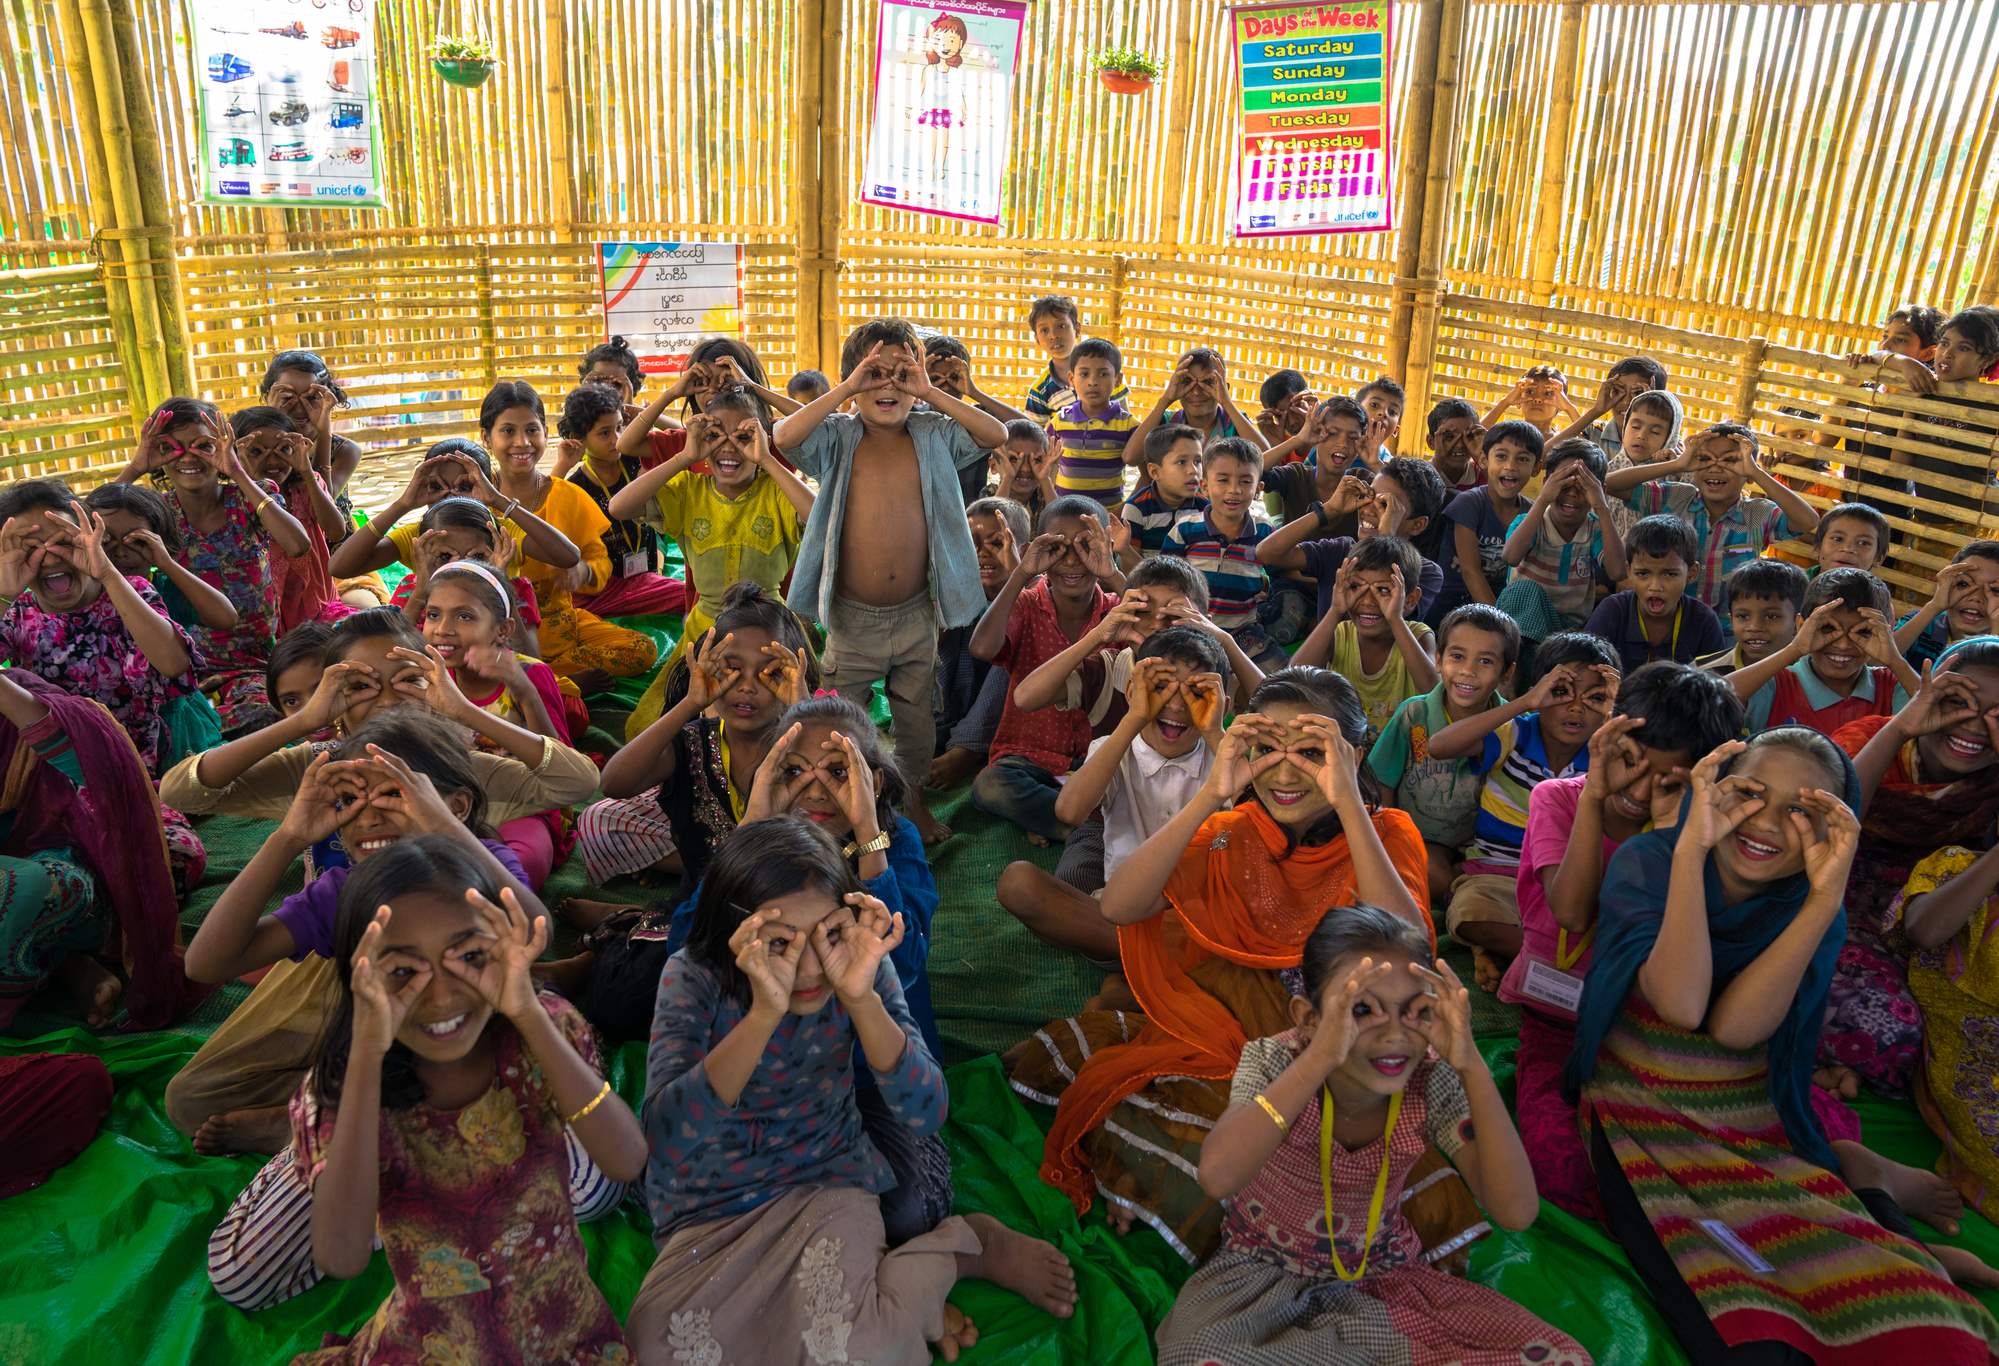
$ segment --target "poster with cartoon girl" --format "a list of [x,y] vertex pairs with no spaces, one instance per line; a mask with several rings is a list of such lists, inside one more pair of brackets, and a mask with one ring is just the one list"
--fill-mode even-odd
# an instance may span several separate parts
[[861,197],[864,201],[938,215],[997,223],[1009,149],[1010,109],[1027,0],[880,0],[874,110]]

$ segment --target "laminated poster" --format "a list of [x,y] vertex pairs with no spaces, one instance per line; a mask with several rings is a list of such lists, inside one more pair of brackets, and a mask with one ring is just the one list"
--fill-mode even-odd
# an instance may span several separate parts
[[194,0],[192,11],[204,200],[209,203],[302,206],[381,206],[374,88],[376,0],[328,0],[309,6],[293,0]]
[[1348,3],[1253,5],[1231,9],[1231,42],[1236,51],[1241,118],[1235,185],[1235,232],[1242,237],[1387,230],[1393,226],[1390,108],[1390,0],[1352,0]]
[[695,343],[708,336],[742,337],[742,249],[736,244],[599,242],[598,251],[606,336],[623,335],[637,354],[642,374],[680,373]]
[[997,223],[1009,153],[1010,111],[1027,0],[880,0],[873,117],[861,195],[862,201],[941,216]]

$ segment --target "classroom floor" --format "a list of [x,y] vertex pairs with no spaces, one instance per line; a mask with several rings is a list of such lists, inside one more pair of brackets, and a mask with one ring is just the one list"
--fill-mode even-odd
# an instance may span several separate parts
[[[274,1362],[319,1345],[322,1333],[353,1331],[385,1297],[391,1281],[381,1257],[356,1281],[322,1284],[292,1302],[249,1316],[219,1301],[205,1278],[207,1235],[263,1158],[199,1158],[164,1118],[165,1084],[247,991],[238,984],[215,994],[194,1017],[172,1030],[148,1034],[90,1033],[56,996],[37,1003],[0,1042],[0,1053],[88,1050],[104,1058],[117,1084],[112,1111],[97,1141],[41,1189],[0,1202],[0,1366],[81,1362]],[[932,855],[942,902],[932,928],[931,978],[953,1095],[947,1131],[960,1212],[983,1211],[1056,1242],[1076,1263],[1081,1300],[1075,1318],[1061,1323],[985,1283],[963,1283],[952,1295],[982,1329],[967,1362],[1135,1366],[1152,1361],[1151,1334],[1188,1270],[1150,1229],[1115,1236],[1096,1209],[1079,1221],[1064,1198],[1036,1180],[1042,1136],[1052,1112],[1022,1103],[1008,1088],[993,1053],[1080,1006],[1101,980],[1081,959],[1043,947],[998,907],[990,892],[1007,861],[1029,857],[1052,869],[1055,850],[1032,850],[1018,831],[975,810],[961,789],[935,808],[957,835]],[[1610,1366],[1647,1366],[1685,1361],[1608,1237],[1544,1203],[1540,1220],[1524,1234],[1491,1234],[1474,1247],[1470,1273],[1565,1329]],[[583,1227],[593,1273],[622,1319],[653,1257],[647,1222],[635,1199],[616,1218]],[[200,823],[210,866],[183,918],[190,932],[272,827],[220,816]],[[1912,1107],[1869,1098],[1859,1105],[1868,1145],[1900,1160],[1927,1165],[1938,1148]],[[1475,992],[1475,1029],[1503,1090],[1511,1094],[1515,1011]],[[628,882],[587,889],[580,859],[571,859],[543,892],[548,904],[583,893],[619,899],[658,896]],[[614,1059],[611,1080],[636,1108],[643,1081],[643,1046],[632,1043]],[[1971,1215],[1958,1242],[1999,1265],[1999,1229]],[[615,731],[615,708],[598,720]]]

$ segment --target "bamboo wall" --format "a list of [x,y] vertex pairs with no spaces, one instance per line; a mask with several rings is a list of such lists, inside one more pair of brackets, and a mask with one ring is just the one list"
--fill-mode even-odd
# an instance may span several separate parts
[[[1999,34],[1999,8],[1984,0],[1841,3],[1411,0],[1394,11],[1398,232],[1239,243],[1229,234],[1233,85],[1220,0],[1037,0],[1026,29],[1002,224],[962,224],[859,204],[875,42],[875,0],[380,0],[383,209],[277,210],[199,205],[188,0],[13,0],[0,15],[0,465],[90,477],[119,461],[137,415],[174,388],[240,403],[275,349],[319,348],[354,393],[347,423],[371,448],[392,449],[462,430],[492,379],[524,377],[559,395],[579,351],[601,335],[591,244],[604,237],[742,241],[748,246],[748,337],[775,373],[833,360],[849,325],[885,311],[953,331],[972,345],[988,388],[1015,394],[1039,371],[1024,325],[1026,301],[1048,291],[1075,295],[1090,329],[1119,342],[1141,396],[1161,382],[1184,345],[1209,341],[1228,355],[1240,395],[1276,365],[1299,365],[1325,389],[1392,372],[1411,389],[1410,447],[1427,400],[1450,393],[1488,404],[1532,361],[1563,364],[1584,403],[1608,360],[1639,350],[1661,358],[1696,419],[1749,415],[1763,432],[1786,406],[1880,428],[1884,402],[1813,358],[1866,345],[1886,311],[1910,299],[1952,307],[1999,295],[1999,113],[1983,61]],[[431,73],[421,47],[441,31],[482,31],[501,52],[499,73],[475,92],[447,87]],[[1165,57],[1168,75],[1146,96],[1115,97],[1096,84],[1086,54],[1115,41]],[[1978,489],[1990,478],[1994,437],[1987,430],[1956,453]],[[1934,445],[1933,413],[1914,405],[1889,441]]]

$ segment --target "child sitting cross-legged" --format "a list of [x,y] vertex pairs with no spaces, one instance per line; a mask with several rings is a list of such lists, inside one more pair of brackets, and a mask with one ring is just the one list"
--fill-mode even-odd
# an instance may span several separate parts
[[1010,863],[1000,876],[997,891],[1000,904],[1044,940],[1081,953],[1099,963],[1115,964],[1118,954],[1116,927],[1103,919],[1095,896],[1122,861],[1193,798],[1208,775],[1227,705],[1226,662],[1217,642],[1192,625],[1171,625],[1146,637],[1137,648],[1125,690],[1126,711],[1109,734],[1091,741],[1085,760],[1055,797],[1055,818],[1073,829],[1053,875],[1027,860]]
[[1745,563],[1730,575],[1727,590],[1734,646],[1696,660],[1698,667],[1725,675],[1761,661],[1789,645],[1797,632],[1801,610],[1810,581],[1803,568],[1771,556]]
[[[924,785],[931,790],[949,789],[965,782],[983,768],[1009,692],[1007,673],[970,654],[969,643],[972,627],[962,626],[940,631],[938,649],[937,755],[931,762]],[[1024,506],[1006,496],[979,499],[968,506],[965,514],[977,553],[981,587],[990,602],[1000,591],[1019,562],[1021,551],[1032,539],[1032,522]]]
[[[968,648],[974,657],[990,661],[1016,682],[1084,637],[1118,602],[1101,584],[1114,574],[1102,506],[1085,497],[1062,497],[1044,511],[1039,531],[975,627]],[[1061,779],[1084,755],[1092,730],[1087,715],[1076,707],[1057,707],[1029,712],[1009,694],[989,752],[989,763],[973,782],[972,797],[980,809],[1020,826],[1034,843],[1045,844],[1067,837],[1068,828],[1054,817],[1054,800]]]
[[1497,1292],[1428,1266],[1403,1202],[1426,1151],[1440,1150],[1494,1223],[1514,1231],[1531,1225],[1539,1210],[1528,1154],[1472,1035],[1469,993],[1409,920],[1363,903],[1329,909],[1303,945],[1301,990],[1289,1000],[1289,1031],[1247,1041],[1230,1083],[1229,1104],[1201,1145],[1199,1175],[1203,1190],[1228,1202],[1221,1248],[1185,1283],[1157,1334],[1160,1366],[1257,1361],[1447,1361],[1485,1366],[1528,1361],[1578,1366],[1591,1360],[1578,1343]]
[[1951,644],[1986,633],[1990,628],[1989,600],[1999,585],[1999,541],[1981,540],[1967,543],[1936,576],[1936,590],[1922,607],[1898,619],[1896,633],[1897,644],[1913,667],[1933,661]]
[[1335,580],[1332,606],[1297,649],[1294,664],[1329,665],[1349,680],[1360,694],[1369,726],[1369,745],[1405,700],[1429,691],[1438,681],[1431,628],[1406,618],[1407,589],[1419,574],[1420,558],[1411,544],[1397,536],[1376,536],[1360,542],[1341,564]]
[[1836,569],[1820,574],[1809,586],[1802,605],[1805,617],[1790,643],[1762,660],[1727,675],[1730,686],[1744,702],[1751,734],[1780,725],[1806,725],[1829,735],[1848,722],[1864,716],[1890,716],[1897,708],[1897,689],[1910,696],[1920,687],[1921,679],[1896,648],[1887,612],[1891,604],[1886,586],[1863,569]]
[[1678,516],[1661,515],[1642,518],[1624,538],[1628,580],[1634,587],[1606,596],[1589,619],[1584,631],[1608,641],[1620,657],[1623,672],[1632,672],[1645,663],[1660,660],[1687,663],[1722,650],[1727,644],[1721,623],[1712,608],[1686,591],[1700,552],[1692,527]]
[[[1684,451],[1670,460],[1611,472],[1605,480],[1605,490],[1642,516],[1668,514],[1688,521],[1700,550],[1694,568],[1693,596],[1719,613],[1727,609],[1722,587],[1731,571],[1793,535],[1814,533],[1820,523],[1819,513],[1760,464],[1755,433],[1741,424],[1726,422],[1712,425],[1689,440]],[[1768,497],[1744,497],[1744,485],[1754,479]]]
[[1825,512],[1814,535],[1817,573],[1839,568],[1853,568],[1874,574],[1888,557],[1892,544],[1892,530],[1885,516],[1867,503],[1839,503]]
[[[1342,478],[1328,503],[1311,505],[1303,514],[1274,531],[1257,545],[1258,560],[1268,568],[1302,572],[1316,583],[1317,615],[1322,618],[1333,606],[1333,585],[1342,562],[1360,540],[1383,535],[1402,537],[1416,547],[1422,560],[1406,609],[1411,617],[1424,617],[1443,586],[1443,572],[1433,555],[1447,524],[1439,519],[1447,498],[1446,484],[1429,462],[1390,457],[1374,473],[1351,473]],[[1353,535],[1333,534],[1336,528],[1351,519],[1356,529]]]
[[1145,478],[1118,512],[1129,529],[1130,543],[1118,558],[1128,573],[1142,559],[1163,552],[1169,532],[1183,518],[1199,515],[1208,508],[1203,489],[1202,441],[1199,432],[1191,426],[1175,424],[1155,427],[1145,436],[1139,459]]
[[1539,678],[1525,696],[1454,722],[1429,738],[1433,758],[1469,757],[1483,781],[1474,839],[1451,890],[1447,921],[1451,935],[1473,948],[1480,987],[1496,990],[1504,966],[1521,948],[1521,925],[1516,886],[1531,793],[1541,781],[1587,771],[1590,738],[1609,714],[1621,678],[1616,654],[1604,640],[1585,633],[1559,633],[1545,640],[1534,661]]
[[1214,442],[1204,453],[1204,492],[1209,505],[1204,513],[1175,522],[1167,537],[1163,552],[1182,558],[1203,574],[1208,583],[1211,619],[1234,637],[1244,654],[1260,668],[1280,667],[1286,659],[1274,636],[1284,630],[1298,630],[1309,607],[1300,588],[1274,592],[1256,553],[1258,545],[1273,529],[1255,515],[1262,455],[1241,437]]
[[943,1073],[912,1018],[890,958],[905,935],[904,919],[867,893],[831,838],[808,823],[784,817],[740,825],[718,848],[699,897],[687,946],[668,960],[661,978],[648,1058],[644,1124],[649,1150],[645,1186],[660,1252],[634,1301],[627,1329],[644,1361],[680,1356],[749,1362],[795,1358],[802,1343],[823,1355],[911,1366],[928,1361],[933,1341],[952,1356],[976,1331],[967,1319],[947,1317],[945,1295],[964,1276],[990,1279],[1060,1318],[1073,1313],[1075,1275],[1060,1251],[982,1214],[946,1217],[932,1230],[888,1249],[880,1196],[895,1182],[890,1165],[866,1132],[854,1076],[866,1065],[888,1113],[909,1135],[929,1136],[942,1125],[947,1098]]
[[396,1282],[386,1302],[353,1337],[299,1358],[306,1361],[411,1359],[447,1340],[477,1359],[507,1359],[529,1341],[547,1360],[625,1360],[629,1351],[612,1309],[591,1280],[569,1198],[568,1132],[613,1180],[635,1180],[645,1165],[646,1139],[630,1110],[598,1073],[595,1046],[581,1017],[558,998],[537,993],[529,969],[548,941],[548,927],[454,842],[421,837],[384,853],[344,887],[333,932],[338,1002],[322,1048],[291,1113],[297,1167],[312,1191],[311,1260],[328,1275],[347,1279],[367,1270],[378,1231]]
[[1408,813],[1422,834],[1428,851],[1430,898],[1435,905],[1447,902],[1464,850],[1473,838],[1483,777],[1468,756],[1445,759],[1431,754],[1429,740],[1448,726],[1502,704],[1501,685],[1513,673],[1520,647],[1519,628],[1512,618],[1487,604],[1467,604],[1447,616],[1436,631],[1438,684],[1426,693],[1405,700],[1384,727],[1367,755],[1368,769],[1393,799],[1393,804]]
[[1627,569],[1621,535],[1613,524],[1602,481],[1606,472],[1605,458],[1593,442],[1575,438],[1549,450],[1541,490],[1527,510],[1512,522],[1501,556],[1512,572],[1496,603],[1520,623],[1524,641],[1537,642],[1556,631],[1580,629],[1595,609],[1600,582],[1620,582]]
[[1428,615],[1432,622],[1470,601],[1495,603],[1507,569],[1504,553],[1508,530],[1523,510],[1522,493],[1540,468],[1544,447],[1540,431],[1523,421],[1512,420],[1485,431],[1482,440],[1485,481],[1482,487],[1467,489],[1455,495],[1443,510],[1450,529],[1442,544],[1444,584]]

